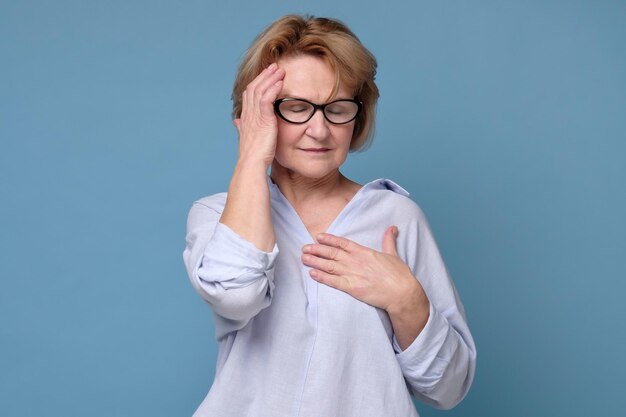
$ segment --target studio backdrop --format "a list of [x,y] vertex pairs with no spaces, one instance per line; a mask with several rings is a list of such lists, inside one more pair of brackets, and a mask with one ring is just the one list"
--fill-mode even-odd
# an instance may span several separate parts
[[214,373],[217,346],[209,307],[193,292],[182,263],[187,212],[195,199],[226,190],[237,155],[237,136],[231,122],[231,89],[238,63],[255,35],[276,18],[289,13],[306,13],[343,19],[378,58],[377,82],[381,92],[374,144],[367,152],[351,154],[343,172],[361,183],[385,176],[404,186],[425,212],[465,306],[478,351],[477,375],[469,395],[455,410],[442,412],[418,403],[421,416],[615,416],[626,410],[623,351],[626,340],[625,266],[626,204],[626,3],[622,1],[335,1],[299,2],[277,1],[3,1],[0,11],[0,416],[190,416],[209,390]]

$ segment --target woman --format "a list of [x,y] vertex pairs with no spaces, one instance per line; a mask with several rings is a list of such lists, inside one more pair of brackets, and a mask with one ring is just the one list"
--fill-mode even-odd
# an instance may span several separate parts
[[339,169],[350,151],[363,148],[372,134],[378,90],[374,82],[376,61],[348,28],[336,20],[288,15],[275,22],[257,38],[242,61],[233,91],[234,122],[239,134],[239,155],[227,194],[218,194],[198,200],[191,209],[184,258],[193,286],[213,309],[219,350],[215,381],[195,416],[359,416],[417,416],[410,395],[437,407],[451,408],[462,399],[471,385],[475,364],[475,350],[462,307],[421,210],[408,198],[408,193],[389,180],[377,180],[362,186],[342,175]]

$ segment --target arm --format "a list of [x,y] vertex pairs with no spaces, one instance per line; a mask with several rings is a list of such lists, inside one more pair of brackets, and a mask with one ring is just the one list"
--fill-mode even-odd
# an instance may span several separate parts
[[231,181],[225,208],[219,222],[224,224],[260,249],[266,251],[271,251],[275,244],[275,237],[271,218],[270,199],[267,178],[267,170],[274,158],[277,136],[277,121],[272,105],[280,92],[285,71],[272,64],[251,82],[243,93],[241,118],[233,121],[239,133],[239,157]]
[[183,254],[185,265],[193,287],[211,307],[215,314],[216,332],[218,339],[228,333],[243,328],[249,320],[270,304],[273,291],[273,282],[274,264],[278,251],[276,247],[270,252],[262,251],[240,236],[227,226],[219,222],[225,199],[223,194],[206,198],[193,204],[189,214],[187,225],[186,247]]
[[322,233],[318,238],[318,244],[303,247],[303,262],[312,268],[311,275],[317,281],[343,291],[364,302],[387,311],[394,330],[394,350],[409,389],[415,397],[438,408],[451,408],[463,399],[471,384],[475,368],[475,347],[464,316],[462,306],[422,213],[418,209],[413,230],[406,230],[404,236],[406,255],[406,264],[397,254],[393,227],[386,230],[381,253],[344,238]]
[[407,348],[401,349],[398,341],[394,341],[396,356],[411,391],[416,398],[435,407],[446,409],[452,408],[462,400],[468,392],[473,380],[476,364],[476,349],[466,319],[462,303],[446,268],[427,221],[420,209],[405,236],[405,257],[413,275],[417,277],[430,301],[430,312],[428,321],[418,336]]
[[273,64],[253,80],[243,93],[241,118],[233,121],[239,133],[239,157],[231,181],[226,201],[222,206],[197,202],[189,213],[187,241],[184,257],[192,285],[211,306],[216,314],[216,327],[218,338],[231,331],[239,330],[262,309],[270,304],[273,287],[273,270],[274,260],[278,252],[272,223],[269,192],[267,181],[267,169],[274,157],[277,131],[277,122],[271,105],[282,88],[283,71]]

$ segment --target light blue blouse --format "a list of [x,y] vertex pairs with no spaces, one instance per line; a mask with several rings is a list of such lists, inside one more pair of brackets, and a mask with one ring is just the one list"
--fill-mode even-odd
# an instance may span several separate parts
[[405,190],[390,180],[380,179],[364,185],[326,231],[380,251],[384,232],[391,225],[398,226],[397,250],[422,285],[431,303],[430,317],[424,329],[404,352],[399,348],[386,312],[359,301],[344,293],[314,281],[300,259],[301,247],[314,241],[295,211],[276,185],[270,182],[272,217],[277,243],[271,253],[263,252],[219,222],[226,200],[226,193],[206,197],[194,203],[189,214],[184,260],[193,286],[213,310],[219,349],[215,378],[212,387],[193,417],[316,417],[401,417],[418,416],[410,396],[440,408],[452,408],[466,395],[474,376],[476,352],[460,300],[443,262],[424,215]]

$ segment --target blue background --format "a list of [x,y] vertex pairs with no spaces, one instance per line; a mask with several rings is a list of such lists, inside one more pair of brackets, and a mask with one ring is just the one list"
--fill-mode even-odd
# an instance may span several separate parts
[[380,98],[377,137],[369,152],[351,155],[344,172],[361,183],[384,176],[401,183],[425,210],[462,297],[479,351],[478,373],[469,396],[454,411],[441,412],[420,404],[421,416],[555,416],[620,415],[626,408],[625,324],[626,144],[626,4],[622,1],[417,1],[413,2],[315,1],[315,5],[284,1],[244,2],[172,1],[1,1],[0,13],[0,416],[190,416],[208,391],[213,375],[216,348],[209,310],[191,288],[182,264],[186,216],[193,199],[226,189],[236,155],[236,135],[230,121],[230,91],[239,59],[255,35],[277,17],[294,11],[344,19],[378,58]]

